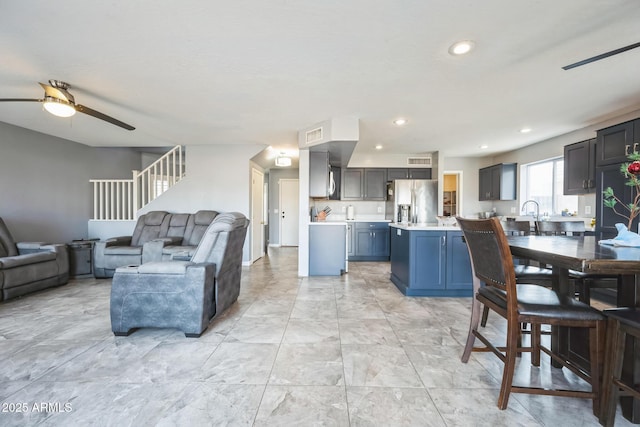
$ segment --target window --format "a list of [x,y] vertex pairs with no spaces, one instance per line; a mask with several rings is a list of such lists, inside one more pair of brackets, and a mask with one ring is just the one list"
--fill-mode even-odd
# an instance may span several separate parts
[[[570,212],[576,212],[578,209],[578,196],[564,195],[563,191],[564,161],[561,157],[524,165],[521,174],[523,185],[522,193],[524,198],[522,202],[529,200],[534,200],[538,202],[541,216],[545,214],[552,215],[560,215],[562,211],[566,209]],[[527,214],[532,213],[534,208],[533,204],[527,205]]]

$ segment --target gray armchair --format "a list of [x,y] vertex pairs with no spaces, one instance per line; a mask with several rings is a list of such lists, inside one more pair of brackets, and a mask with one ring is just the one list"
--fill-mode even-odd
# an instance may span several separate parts
[[139,217],[132,236],[123,236],[111,238],[104,241],[96,242],[94,249],[94,274],[96,278],[101,278],[112,277],[116,268],[128,265],[139,265],[146,261],[143,257],[143,246],[160,237],[162,229],[167,227],[166,223],[169,219],[169,213],[164,211],[152,211]]
[[112,330],[118,336],[130,334],[133,329],[143,327],[177,328],[183,331],[187,337],[199,337],[213,318],[219,315],[237,300],[239,294],[242,263],[242,250],[249,222],[245,216],[239,213],[219,213],[208,227],[194,253],[189,261],[170,261],[145,263],[139,266],[123,267],[117,268],[113,278],[111,293],[110,310]]
[[0,287],[2,291],[0,295],[0,301],[50,287],[66,284],[69,278],[69,260],[66,245],[62,244],[46,244],[42,242],[15,242],[4,221],[0,217]]

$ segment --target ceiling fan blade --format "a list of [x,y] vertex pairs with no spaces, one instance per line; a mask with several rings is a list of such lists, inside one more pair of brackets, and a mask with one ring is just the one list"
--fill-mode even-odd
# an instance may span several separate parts
[[4,99],[0,99],[0,102],[41,102],[44,100],[42,99],[31,99],[13,98],[8,98]]
[[132,126],[116,119],[107,115],[82,105],[76,104],[75,107],[77,111],[91,116],[105,121],[125,129],[131,131],[136,128]]
[[566,66],[563,66],[562,69],[567,70],[574,68],[594,62],[599,60],[604,59],[609,57],[635,48],[640,47],[640,42],[633,44],[598,55],[577,62]]

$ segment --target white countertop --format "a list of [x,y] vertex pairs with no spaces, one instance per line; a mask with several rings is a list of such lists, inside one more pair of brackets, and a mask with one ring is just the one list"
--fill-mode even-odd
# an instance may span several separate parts
[[345,226],[347,225],[347,221],[318,221],[314,222],[309,222],[309,225],[327,226],[334,225],[334,226],[338,225]]
[[459,226],[440,226],[436,223],[418,224],[404,224],[392,223],[388,220],[333,220],[335,221],[328,220],[323,221],[309,222],[310,225],[326,226],[333,225],[341,225],[345,226],[349,223],[358,222],[381,222],[388,223],[390,227],[393,227],[406,230],[425,231],[460,231]]
[[390,223],[391,221],[392,220],[378,219],[359,219],[349,220],[342,218],[337,218],[333,219],[329,218],[323,221],[311,222],[310,221],[311,224],[320,223],[343,223],[364,222],[377,222]]
[[460,228],[457,226],[440,226],[436,223],[418,224],[410,224],[412,225],[407,224],[391,223],[390,226],[391,227],[412,231],[460,231]]

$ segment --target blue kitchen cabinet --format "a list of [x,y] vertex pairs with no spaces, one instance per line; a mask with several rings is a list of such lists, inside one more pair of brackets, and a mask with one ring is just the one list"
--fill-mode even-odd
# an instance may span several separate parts
[[309,226],[309,276],[338,276],[346,272],[346,238],[347,228],[345,224],[315,223]]
[[461,231],[447,231],[447,290],[461,290],[470,292],[471,288],[472,274],[470,258],[465,240]]
[[472,284],[471,267],[468,252],[461,231],[454,231],[408,230],[400,228],[391,227],[391,280],[406,296],[472,296]]
[[349,253],[349,261],[388,261],[390,252],[389,247],[389,226],[387,222],[355,222],[352,230],[354,235],[353,241],[353,251]]

